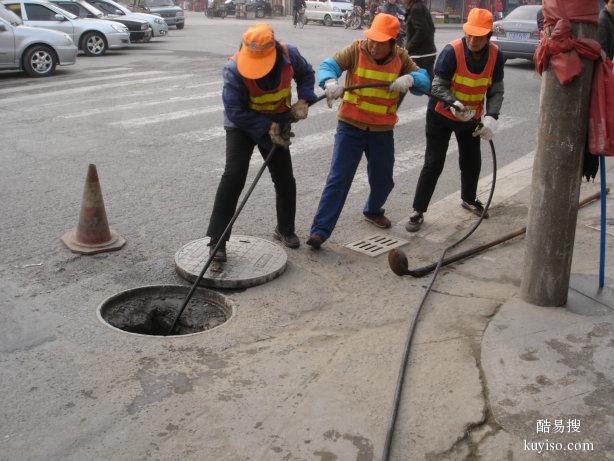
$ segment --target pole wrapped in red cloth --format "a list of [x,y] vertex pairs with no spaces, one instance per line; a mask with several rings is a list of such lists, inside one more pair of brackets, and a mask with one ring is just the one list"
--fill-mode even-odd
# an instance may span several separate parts
[[535,62],[536,70],[540,75],[550,66],[561,84],[566,86],[581,74],[583,66],[581,58],[597,61],[594,68],[589,116],[588,144],[590,153],[597,155],[614,155],[614,76],[612,63],[603,52],[599,43],[591,39],[572,37],[571,21],[597,24],[599,10],[597,0],[544,0],[543,6],[545,25],[545,29],[535,54]]

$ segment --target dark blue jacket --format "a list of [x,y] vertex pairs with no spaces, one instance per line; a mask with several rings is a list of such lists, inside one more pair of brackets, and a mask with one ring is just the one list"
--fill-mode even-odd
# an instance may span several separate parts
[[[453,46],[449,44],[443,48],[437,59],[434,70],[434,74],[450,82],[456,70],[456,58]],[[488,59],[488,53],[487,49],[483,52],[479,61],[473,60],[472,53],[468,48],[464,36],[462,39],[466,65],[470,72],[479,74],[483,71]],[[503,81],[504,75],[504,69],[505,61],[503,53],[499,52],[494,66],[492,80],[493,84]],[[429,109],[434,110],[436,102],[432,97],[429,102]]]
[[[249,108],[249,93],[243,79],[239,73],[235,61],[229,60],[223,70],[223,77],[224,83],[222,96],[224,107],[224,127],[238,128],[244,131],[258,144],[268,144],[267,134],[272,122],[284,123],[287,119],[287,114],[265,114],[254,111]],[[318,99],[314,92],[315,77],[313,68],[301,55],[295,46],[287,45],[289,55],[289,61],[292,65],[294,72],[294,79],[297,85],[298,98],[310,103]],[[289,63],[277,43],[277,61],[270,73],[255,82],[263,90],[276,88],[280,82],[282,63]]]

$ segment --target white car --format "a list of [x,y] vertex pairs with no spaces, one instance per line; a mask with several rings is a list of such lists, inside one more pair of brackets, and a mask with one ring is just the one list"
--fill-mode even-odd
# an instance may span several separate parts
[[306,21],[319,22],[326,26],[331,26],[335,23],[342,23],[344,14],[353,9],[353,3],[349,0],[307,0],[306,3],[305,17]]
[[3,0],[2,3],[11,11],[20,16],[23,21],[24,25],[49,29],[68,34],[76,45],[88,56],[101,56],[109,49],[127,48],[130,44],[129,31],[125,25],[111,21],[96,19],[82,19],[44,0]]
[[161,16],[147,13],[133,12],[126,7],[112,0],[86,0],[86,1],[112,18],[113,16],[146,20],[149,24],[152,31],[152,37],[166,36],[168,33],[168,26],[165,20]]
[[23,26],[21,19],[6,9],[0,3],[0,70],[18,69],[23,70],[32,77],[47,77],[54,73],[56,65],[70,65],[75,63],[78,50],[71,38],[67,34],[54,31]]

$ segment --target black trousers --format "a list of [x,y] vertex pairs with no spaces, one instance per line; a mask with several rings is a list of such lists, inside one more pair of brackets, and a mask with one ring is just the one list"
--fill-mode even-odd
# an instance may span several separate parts
[[434,67],[436,56],[432,56],[428,57],[418,58],[412,59],[415,63],[417,65],[421,68],[426,69],[431,79],[432,80],[434,76]]
[[426,118],[426,148],[424,165],[420,174],[413,203],[414,210],[421,212],[426,212],[436,186],[439,177],[443,169],[451,135],[454,131],[459,151],[459,165],[461,173],[461,197],[464,201],[471,202],[475,201],[478,181],[481,169],[480,137],[472,137],[477,122],[455,122],[429,109]]
[[[226,128],[226,164],[217,191],[207,233],[213,244],[217,242],[231,219],[236,209],[240,195],[245,185],[252,153],[256,144],[248,134],[238,128]],[[281,234],[286,235],[294,233],[294,224],[296,209],[296,183],[293,174],[291,158],[289,150],[277,146],[268,166],[269,171],[274,184],[276,196],[277,225]],[[268,155],[269,151],[266,146],[258,146],[263,159]],[[225,241],[231,236],[229,231]]]

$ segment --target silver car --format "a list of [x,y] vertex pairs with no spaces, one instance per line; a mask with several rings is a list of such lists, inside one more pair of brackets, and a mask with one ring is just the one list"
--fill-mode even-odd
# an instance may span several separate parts
[[537,23],[537,13],[542,8],[541,5],[527,5],[518,7],[502,20],[495,22],[493,26],[493,34],[491,41],[498,46],[506,59],[521,58],[532,60],[540,38]]
[[22,69],[29,75],[33,77],[48,77],[54,72],[56,65],[70,65],[75,63],[78,50],[70,36],[64,33],[48,30],[24,26],[20,18],[0,5],[0,69],[4,70],[11,69]]
[[24,25],[55,30],[70,35],[74,42],[87,56],[101,56],[109,49],[123,48],[130,45],[130,41],[128,29],[125,25],[110,21],[95,19],[81,19],[70,13],[44,0],[3,0],[2,3],[10,10],[22,18]]
[[164,19],[161,16],[147,13],[133,12],[124,6],[111,0],[86,0],[86,1],[112,18],[113,16],[146,20],[149,24],[152,31],[152,37],[166,36],[168,33],[168,26]]

